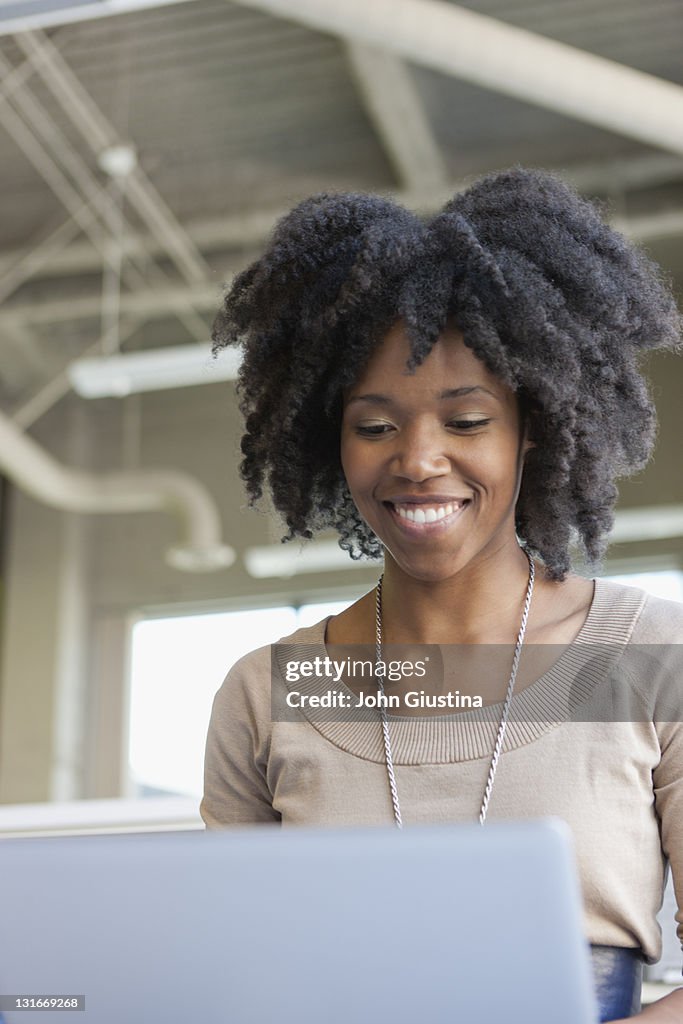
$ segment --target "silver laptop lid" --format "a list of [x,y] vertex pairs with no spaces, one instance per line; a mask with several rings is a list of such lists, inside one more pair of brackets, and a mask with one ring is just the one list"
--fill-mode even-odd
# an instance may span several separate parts
[[[307,830],[244,829],[231,832],[13,840],[0,843],[0,994],[84,994],[86,1011],[43,1012],[37,1020],[79,1024],[273,1024],[374,1024],[457,1023],[589,1024],[596,1019],[587,947],[582,935],[579,893],[567,828],[559,821],[389,829]],[[25,1012],[4,1011],[8,1024],[27,1024]]]

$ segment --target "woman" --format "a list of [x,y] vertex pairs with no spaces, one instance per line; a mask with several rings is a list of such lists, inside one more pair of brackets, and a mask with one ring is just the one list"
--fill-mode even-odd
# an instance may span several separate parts
[[[379,585],[341,614],[286,638],[287,648],[261,648],[236,664],[216,698],[208,737],[203,817],[208,827],[260,822],[291,824],[402,824],[558,814],[573,827],[604,1020],[628,1016],[638,1005],[639,965],[660,955],[660,938],[654,918],[662,896],[662,853],[671,860],[679,903],[683,906],[683,730],[674,721],[656,722],[651,703],[667,668],[638,673],[624,653],[683,641],[683,608],[635,590],[571,573],[570,544],[577,541],[592,565],[603,555],[617,493],[615,478],[641,469],[652,450],[656,418],[636,361],[643,350],[679,346],[681,318],[656,266],[602,222],[595,208],[551,174],[517,168],[480,179],[427,224],[384,198],[362,195],[321,195],[303,202],[279,223],[265,255],[237,278],[213,327],[215,347],[245,342],[239,388],[246,421],[241,471],[253,504],[267,486],[294,539],[332,527],[351,556],[385,559]],[[392,684],[355,678],[347,658],[334,713],[313,701],[330,688],[327,677],[291,682],[280,652],[353,651],[355,644],[370,644],[380,667],[390,644],[406,645],[414,669],[423,645],[445,645],[436,670]],[[427,708],[449,694],[474,711],[408,713],[408,695],[418,693]],[[683,1019],[683,990],[642,1013],[651,1022]],[[626,676],[634,715],[613,713]],[[478,671],[472,654],[484,651],[486,673]]]

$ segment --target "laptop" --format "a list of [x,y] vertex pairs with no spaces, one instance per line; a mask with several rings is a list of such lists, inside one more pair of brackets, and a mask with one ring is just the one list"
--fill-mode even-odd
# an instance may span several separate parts
[[[473,825],[327,830],[248,828],[230,831],[6,840],[0,843],[0,1002],[7,1024],[57,1020],[64,1024],[386,1024],[453,1024],[462,1020],[470,1024],[593,1024],[597,1020],[588,949],[582,933],[580,899],[568,828],[559,820]],[[8,1005],[9,997],[81,997],[86,1009],[42,1009],[39,1016]]]

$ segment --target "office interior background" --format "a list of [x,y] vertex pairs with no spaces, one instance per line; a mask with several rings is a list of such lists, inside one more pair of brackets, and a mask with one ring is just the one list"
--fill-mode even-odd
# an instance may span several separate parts
[[[6,834],[80,828],[195,827],[203,745],[212,696],[236,657],[356,598],[376,583],[377,565],[352,562],[329,535],[306,545],[281,545],[282,525],[268,509],[248,511],[238,474],[240,423],[234,383],[236,358],[210,362],[209,329],[226,283],[257,256],[280,214],[316,190],[360,190],[387,193],[427,214],[479,174],[518,163],[555,170],[603,206],[612,224],[645,248],[672,278],[679,299],[683,280],[683,5],[674,0],[370,0],[193,0],[189,2],[24,0],[0,3],[0,564],[2,611],[0,642],[0,829]],[[644,364],[661,420],[655,458],[639,476],[621,482],[616,524],[603,570],[683,601],[683,360],[655,354]]]

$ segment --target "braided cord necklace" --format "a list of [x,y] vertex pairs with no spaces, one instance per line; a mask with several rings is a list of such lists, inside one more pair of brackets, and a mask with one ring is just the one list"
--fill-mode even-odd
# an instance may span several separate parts
[[[485,822],[499,759],[505,735],[518,667],[525,634],[534,586],[535,572],[534,563],[527,551],[525,551],[529,564],[529,577],[524,606],[505,699],[479,815],[480,826]],[[396,827],[401,829],[403,825],[395,775],[388,716],[385,705],[386,700],[379,700],[386,768]],[[378,664],[382,662],[383,631],[382,626],[382,595],[383,573],[376,584],[376,680],[379,693],[384,699],[385,693],[381,675],[378,671]]]

